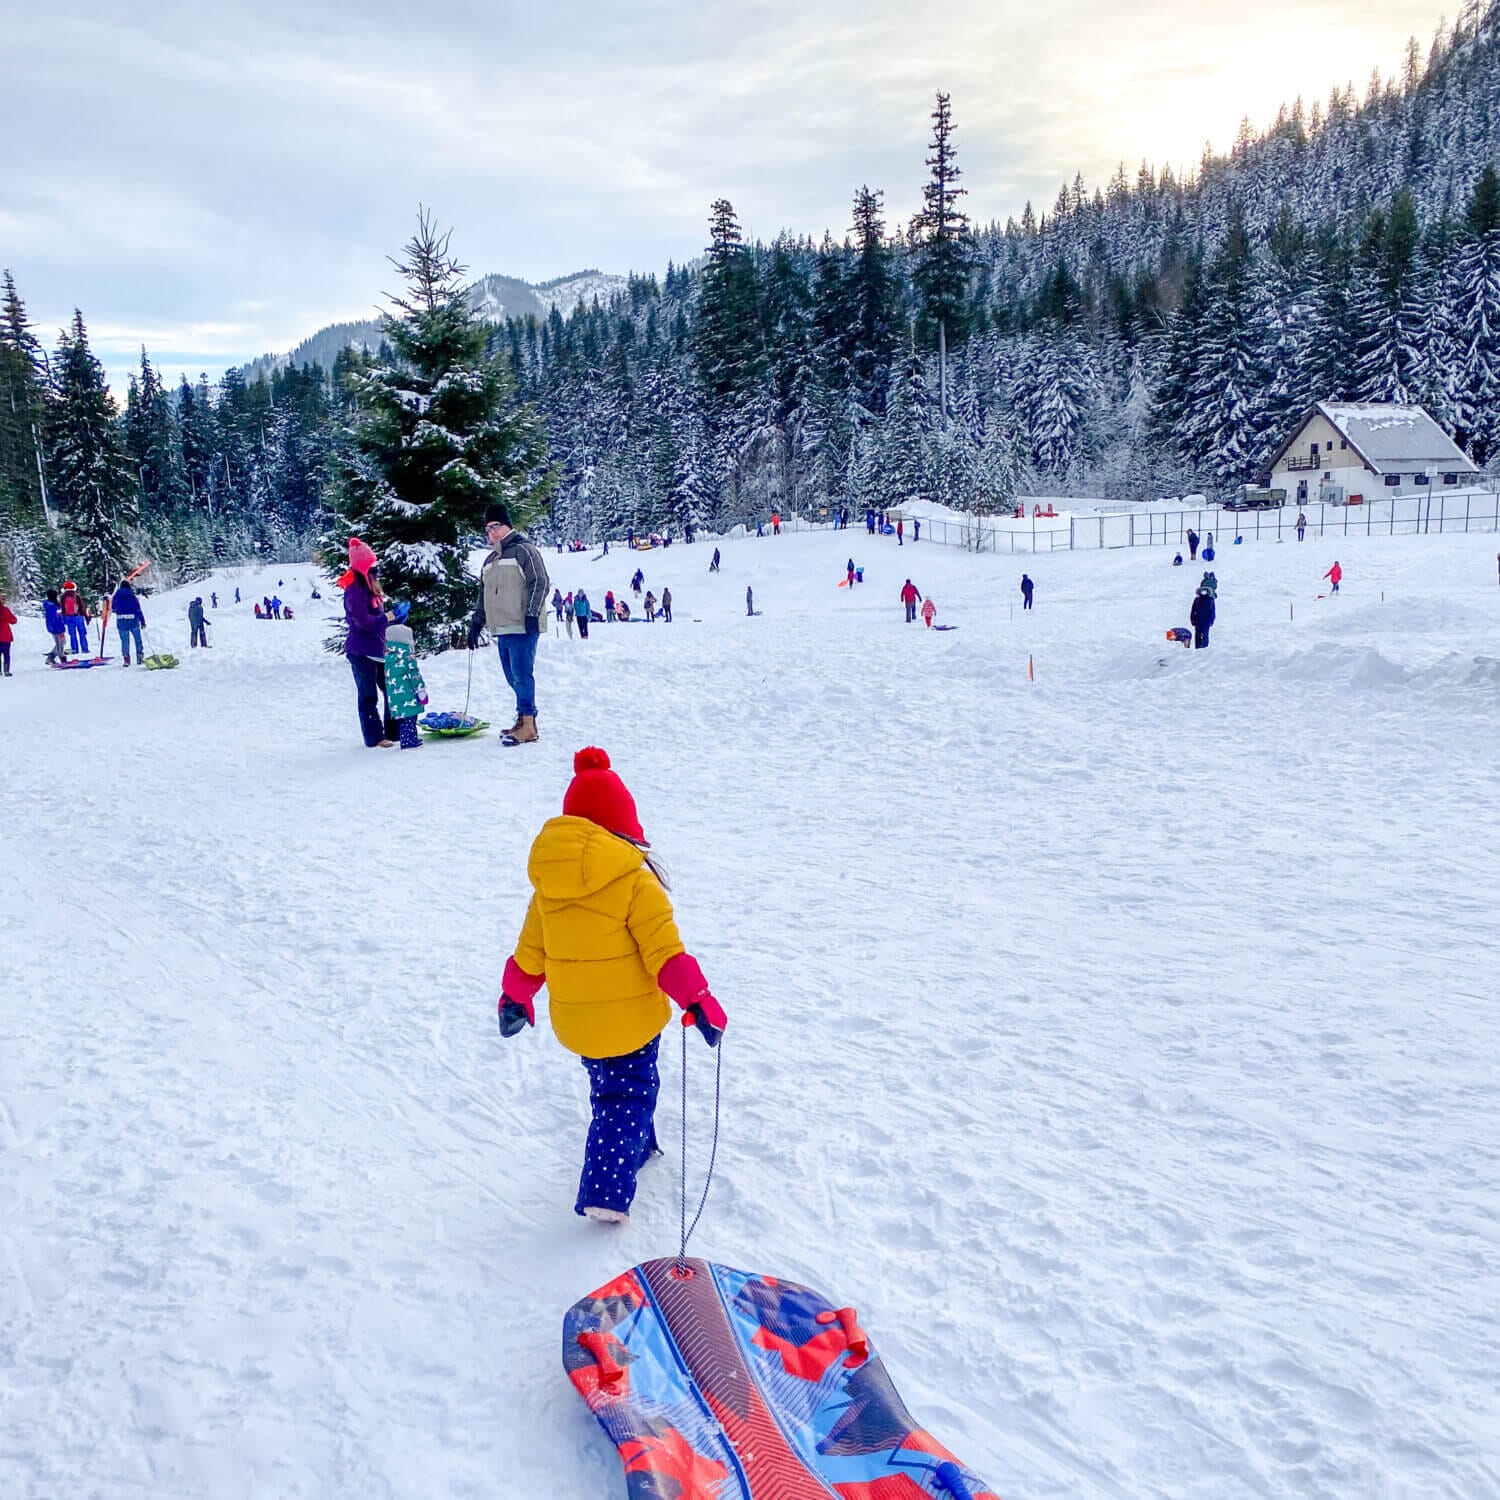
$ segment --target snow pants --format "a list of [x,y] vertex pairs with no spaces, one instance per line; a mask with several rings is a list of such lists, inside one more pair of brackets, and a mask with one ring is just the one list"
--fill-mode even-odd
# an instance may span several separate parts
[[190,647],[207,647],[206,630],[205,625],[200,624],[191,626]]
[[64,616],[69,640],[69,649],[76,653],[87,653],[89,646],[87,622],[80,616]]
[[384,725],[378,705],[381,664],[368,657],[354,656],[348,658],[357,689],[357,712],[364,744],[372,748],[378,745],[384,737]]
[[518,717],[535,717],[537,712],[535,700],[534,665],[538,636],[526,634],[505,634],[496,637],[498,651],[505,680],[515,693]]
[[1194,627],[1194,649],[1206,649],[1209,644],[1209,627]]
[[416,717],[408,717],[397,720],[400,746],[403,749],[420,748],[422,743],[418,729],[418,722]]
[[580,1217],[589,1206],[628,1212],[635,1196],[637,1172],[659,1149],[654,1128],[654,1112],[661,1082],[657,1061],[660,1040],[658,1036],[636,1052],[615,1058],[581,1060],[589,1076],[592,1113],[575,1210]]
[[590,619],[585,616],[577,616],[577,623],[580,637],[585,640],[589,638]]
[[1028,592],[1023,595],[1023,610],[1030,610],[1032,607],[1032,594]]

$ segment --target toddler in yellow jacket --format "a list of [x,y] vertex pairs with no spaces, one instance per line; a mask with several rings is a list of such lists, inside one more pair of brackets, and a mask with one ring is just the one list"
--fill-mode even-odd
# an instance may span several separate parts
[[534,1022],[533,999],[544,983],[549,987],[552,1027],[563,1045],[580,1056],[590,1077],[592,1115],[575,1212],[592,1219],[624,1223],[634,1197],[638,1170],[658,1150],[653,1123],[659,1084],[657,1062],[660,1034],[672,1016],[668,996],[713,1047],[728,1022],[694,958],[684,950],[662,874],[651,859],[633,799],[602,749],[579,750],[561,816],[547,821],[533,844],[527,865],[533,893],[516,949],[506,965],[499,1008],[499,1031],[508,1038]]

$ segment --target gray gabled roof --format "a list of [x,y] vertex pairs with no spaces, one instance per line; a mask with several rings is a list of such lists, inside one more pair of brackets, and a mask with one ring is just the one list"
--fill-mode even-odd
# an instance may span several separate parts
[[1477,473],[1477,468],[1421,407],[1389,404],[1318,402],[1317,409],[1330,421],[1377,473],[1419,470]]

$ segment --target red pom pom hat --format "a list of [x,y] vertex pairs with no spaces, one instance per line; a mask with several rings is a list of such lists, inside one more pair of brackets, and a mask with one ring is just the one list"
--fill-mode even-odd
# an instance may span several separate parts
[[563,800],[564,815],[587,819],[610,832],[643,845],[647,844],[633,797],[617,774],[612,770],[609,755],[598,747],[587,747],[577,752],[574,759],[575,774]]

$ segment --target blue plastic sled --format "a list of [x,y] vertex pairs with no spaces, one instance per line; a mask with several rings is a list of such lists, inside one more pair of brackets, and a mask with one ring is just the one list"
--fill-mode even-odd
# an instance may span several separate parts
[[80,657],[61,663],[48,663],[55,670],[75,670],[91,668],[113,661],[114,657],[106,656]]
[[619,1451],[629,1500],[993,1500],[999,1497],[911,1418],[852,1308],[836,1308],[814,1290],[693,1258],[680,1273],[673,1257],[640,1264],[573,1305],[564,1319],[563,1360],[570,1379]]

